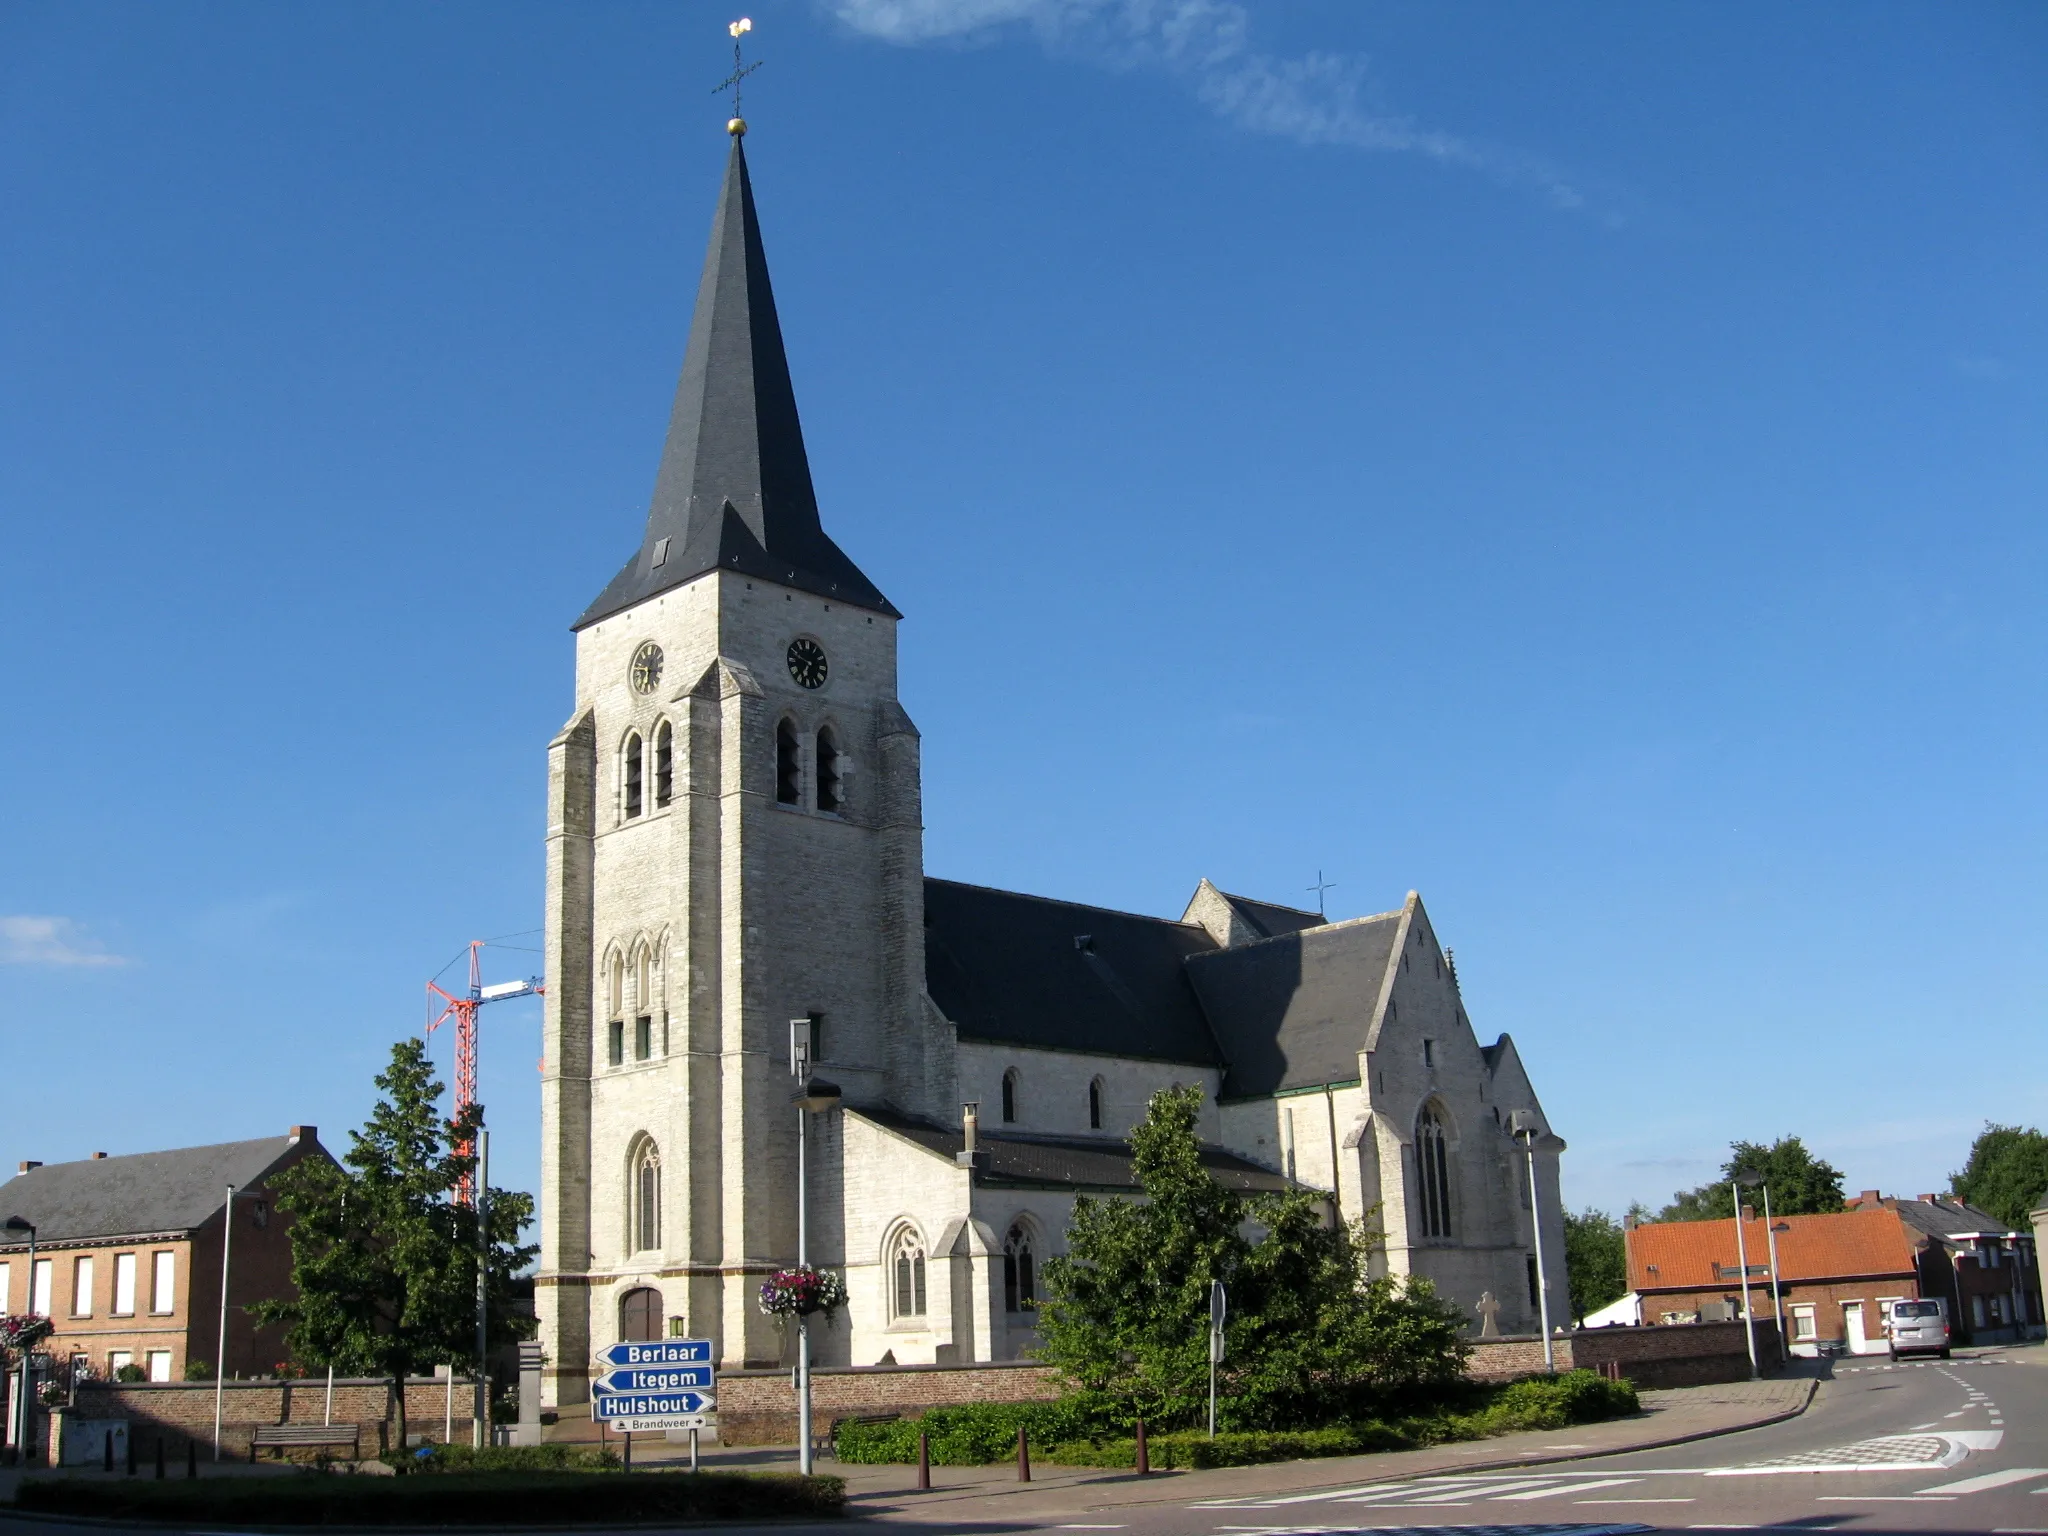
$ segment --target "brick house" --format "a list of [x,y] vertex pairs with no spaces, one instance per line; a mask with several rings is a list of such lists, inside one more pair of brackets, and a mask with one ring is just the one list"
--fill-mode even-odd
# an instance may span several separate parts
[[1882,1196],[1869,1189],[1850,1205],[1852,1209],[1890,1209],[1903,1220],[1919,1271],[1922,1295],[1946,1298],[1955,1342],[1973,1344],[2001,1343],[2043,1336],[2043,1302],[2038,1253],[2033,1233],[2008,1228],[1990,1213],[1956,1200],[1925,1193],[1916,1199]]
[[294,1126],[287,1135],[215,1145],[55,1164],[24,1162],[17,1176],[0,1187],[0,1219],[19,1215],[36,1227],[34,1275],[30,1274],[27,1241],[0,1243],[0,1309],[49,1316],[55,1328],[40,1348],[76,1372],[107,1379],[126,1364],[140,1367],[151,1381],[178,1381],[190,1361],[218,1364],[224,1217],[229,1186],[236,1189],[225,1368],[230,1376],[267,1372],[284,1354],[281,1328],[258,1328],[244,1306],[290,1293],[289,1223],[272,1208],[265,1181],[308,1155],[328,1156],[312,1126]]
[[[1897,1212],[1880,1207],[1834,1214],[1779,1217],[1768,1225],[1745,1207],[1743,1256],[1750,1267],[1749,1304],[1756,1316],[1769,1317],[1772,1305],[1769,1270],[1771,1227],[1777,1227],[1777,1265],[1785,1335],[1791,1354],[1811,1356],[1827,1345],[1856,1353],[1883,1353],[1892,1303],[1921,1296],[1920,1266],[1906,1224]],[[1642,1323],[1652,1325],[1740,1319],[1744,1287],[1733,1220],[1639,1223],[1626,1231],[1630,1288],[1639,1295]]]

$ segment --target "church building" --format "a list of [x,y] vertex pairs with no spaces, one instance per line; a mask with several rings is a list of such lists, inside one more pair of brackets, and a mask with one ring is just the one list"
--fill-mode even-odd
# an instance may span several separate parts
[[[1061,1251],[1074,1198],[1133,1191],[1127,1135],[1159,1088],[1200,1085],[1207,1165],[1233,1188],[1323,1190],[1337,1213],[1383,1230],[1385,1269],[1428,1277],[1479,1326],[1482,1296],[1504,1332],[1534,1331],[1544,1275],[1554,1322],[1567,1316],[1556,1139],[1510,1039],[1481,1044],[1463,1005],[1451,960],[1416,893],[1382,914],[1341,922],[1198,885],[1178,917],[1152,917],[928,877],[923,870],[919,733],[897,695],[897,609],[821,526],[737,122],[642,545],[576,622],[575,709],[549,748],[540,1313],[552,1404],[585,1400],[592,1352],[620,1339],[708,1335],[727,1367],[786,1364],[794,1344],[757,1300],[763,1279],[798,1256],[798,1118],[806,1114],[809,1261],[843,1275],[850,1303],[811,1337],[819,1365],[1013,1360],[1031,1351],[1043,1262]],[[803,1036],[812,1075],[837,1087],[838,1105],[814,1114],[793,1103],[792,1046]]]

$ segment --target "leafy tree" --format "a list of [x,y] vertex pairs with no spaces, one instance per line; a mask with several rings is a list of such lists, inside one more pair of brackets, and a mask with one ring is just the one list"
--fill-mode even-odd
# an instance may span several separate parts
[[2011,1229],[2026,1230],[2030,1212],[2048,1201],[2048,1137],[2036,1129],[1989,1123],[1975,1140],[1964,1168],[1950,1176],[1951,1195],[1992,1214]]
[[1218,1416],[1235,1428],[1264,1428],[1314,1422],[1356,1411],[1372,1394],[1455,1382],[1463,1372],[1462,1317],[1425,1283],[1369,1276],[1370,1244],[1359,1229],[1326,1225],[1320,1198],[1300,1191],[1251,1198],[1226,1189],[1201,1165],[1196,1128],[1202,1100],[1199,1087],[1158,1092],[1131,1141],[1143,1201],[1077,1199],[1066,1254],[1047,1262],[1038,1354],[1118,1417],[1140,1414],[1162,1426],[1195,1420],[1206,1410],[1210,1281],[1224,1279],[1230,1299]]
[[1565,1249],[1572,1312],[1576,1322],[1627,1293],[1626,1235],[1623,1226],[1604,1212],[1590,1208],[1581,1214],[1565,1213]]
[[[1768,1146],[1752,1142],[1734,1142],[1720,1180],[1678,1193],[1658,1215],[1660,1221],[1732,1219],[1736,1211],[1729,1183],[1739,1177],[1756,1176],[1769,1186],[1773,1215],[1838,1213],[1843,1207],[1843,1175],[1830,1164],[1813,1156],[1798,1136],[1785,1136]],[[1753,1204],[1759,1197],[1745,1196]]]
[[[473,1362],[480,1233],[476,1211],[455,1203],[452,1193],[476,1160],[454,1149],[464,1138],[472,1141],[482,1113],[474,1107],[459,1121],[442,1121],[436,1107],[441,1091],[421,1040],[406,1039],[393,1046],[389,1067],[374,1080],[383,1095],[339,1166],[323,1158],[307,1158],[270,1181],[280,1209],[294,1215],[291,1238],[296,1299],[262,1301],[250,1309],[265,1323],[285,1322],[294,1354],[351,1373],[394,1378],[400,1446],[408,1434],[403,1382],[426,1366]],[[513,1311],[511,1279],[539,1250],[518,1240],[532,1218],[532,1199],[524,1193],[491,1189],[488,1198],[487,1327],[495,1340],[531,1332],[532,1320]]]

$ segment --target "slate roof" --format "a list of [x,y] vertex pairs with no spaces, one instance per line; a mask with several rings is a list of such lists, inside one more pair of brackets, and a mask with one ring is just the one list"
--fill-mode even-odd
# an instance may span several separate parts
[[1926,1201],[1902,1199],[1888,1200],[1884,1203],[1912,1228],[1923,1234],[1940,1239],[1956,1240],[1987,1234],[2005,1235],[2013,1230],[1994,1215],[1961,1201],[1943,1200]]
[[1189,958],[1186,972],[1230,1066],[1220,1091],[1223,1099],[1261,1096],[1291,1088],[1355,1081],[1359,1074],[1358,1058],[1395,945],[1401,914],[1397,912],[1302,931]]
[[257,1182],[301,1142],[288,1135],[206,1146],[43,1165],[0,1185],[0,1220],[17,1214],[36,1224],[38,1243],[192,1231],[203,1224],[223,1205],[229,1184],[241,1189]]
[[[1791,1229],[1777,1236],[1780,1283],[1876,1276],[1911,1276],[1916,1272],[1912,1250],[1899,1215],[1887,1209],[1845,1211],[1838,1214],[1779,1217]],[[1734,1271],[1738,1257],[1733,1220],[1643,1223],[1627,1232],[1629,1288],[1639,1292],[1716,1290],[1740,1282],[1740,1277],[1724,1278],[1714,1272],[1717,1264]],[[1760,1217],[1744,1224],[1744,1241],[1749,1264],[1769,1263],[1769,1230]]]
[[[1138,1188],[1128,1142],[1104,1138],[1029,1136],[1006,1132],[978,1132],[977,1148],[988,1154],[986,1169],[977,1177],[983,1184],[1116,1191]],[[1286,1177],[1217,1146],[1203,1145],[1200,1155],[1202,1163],[1226,1188],[1249,1192],[1278,1191],[1290,1187]],[[881,1109],[847,1110],[906,1138],[951,1161],[964,1149],[964,1132]]]
[[1215,942],[1197,925],[927,877],[925,893],[927,991],[964,1038],[998,1041],[1045,1049],[1101,1053],[1217,1067],[1223,1062],[1183,965],[1189,958],[1216,950]]
[[735,136],[713,224],[693,319],[642,546],[572,627],[577,630],[721,567],[893,616],[899,613],[822,529],[743,149]]
[[1260,937],[1272,937],[1325,925],[1328,920],[1322,914],[1259,901],[1227,893],[1219,892],[1240,918]]

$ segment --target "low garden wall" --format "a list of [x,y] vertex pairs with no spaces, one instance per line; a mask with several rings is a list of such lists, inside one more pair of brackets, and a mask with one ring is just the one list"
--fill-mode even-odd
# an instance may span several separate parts
[[[1558,1370],[1586,1368],[1626,1377],[1644,1390],[1746,1380],[1750,1370],[1744,1326],[1740,1321],[1577,1330],[1554,1338],[1553,1351]],[[1506,1380],[1541,1372],[1544,1367],[1542,1336],[1532,1334],[1473,1341],[1466,1374],[1477,1380]],[[1783,1364],[1776,1325],[1769,1319],[1755,1320],[1759,1369],[1773,1371]]]
[[[164,1440],[167,1457],[181,1458],[189,1441],[211,1453],[216,1385],[212,1382],[124,1383],[93,1381],[76,1386],[72,1410],[80,1420],[127,1419],[138,1459],[153,1459],[155,1441]],[[222,1389],[222,1443],[228,1454],[246,1457],[256,1426],[289,1423],[320,1425],[326,1418],[327,1383],[324,1376],[291,1380],[228,1380]],[[332,1423],[360,1425],[362,1454],[372,1457],[392,1447],[396,1436],[395,1395],[390,1380],[381,1378],[336,1378],[333,1389]],[[445,1378],[413,1378],[406,1383],[408,1430],[442,1440],[450,1392]],[[471,1443],[475,1391],[470,1379],[457,1377],[453,1386],[453,1442]]]

